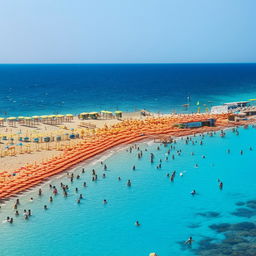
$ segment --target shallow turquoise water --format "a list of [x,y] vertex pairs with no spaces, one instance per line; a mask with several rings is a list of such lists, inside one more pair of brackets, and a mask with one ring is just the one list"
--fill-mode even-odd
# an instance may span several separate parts
[[[237,207],[235,202],[255,199],[254,182],[256,175],[254,164],[256,153],[256,130],[252,128],[246,129],[240,127],[238,136],[228,130],[225,138],[221,138],[218,132],[213,138],[206,135],[203,141],[203,145],[199,145],[200,135],[192,139],[198,143],[186,145],[184,140],[177,140],[176,149],[171,151],[168,162],[164,160],[169,147],[160,146],[160,150],[156,149],[158,144],[146,143],[139,144],[141,150],[147,148],[147,152],[143,150],[143,159],[137,159],[137,150],[130,153],[125,149],[108,152],[109,157],[104,157],[108,168],[105,179],[102,178],[103,169],[99,162],[102,158],[75,168],[75,173],[81,173],[81,167],[85,168],[87,172],[71,185],[66,176],[57,178],[51,184],[59,186],[60,181],[70,186],[69,198],[64,198],[60,190],[53,203],[48,203],[49,191],[48,184],[43,186],[44,195],[40,198],[32,191],[21,197],[20,216],[14,218],[14,224],[0,223],[0,234],[1,238],[0,255],[6,256],[27,255],[49,255],[126,256],[130,255],[137,256],[147,255],[154,250],[161,256],[174,255],[193,255],[192,251],[179,244],[192,235],[195,241],[193,248],[197,247],[199,241],[207,236],[221,239],[222,237],[211,230],[208,225],[216,223],[241,221],[248,218],[237,217],[231,214]],[[14,216],[13,200],[3,205],[0,214],[1,221],[8,216]],[[197,214],[210,211],[216,212],[221,215],[216,218],[207,218]],[[23,209],[31,209],[33,216],[28,220],[24,220],[22,215]],[[91,182],[91,171],[94,167],[100,179],[96,182]],[[172,184],[165,174],[177,171],[175,180]],[[217,178],[222,180],[224,184],[224,190],[219,191]],[[150,151],[155,154],[155,163],[151,164],[149,160]],[[80,192],[85,196],[79,206],[76,202]],[[160,158],[163,160],[161,169],[156,168]],[[190,193],[194,188],[199,194],[193,197]],[[141,223],[141,227],[135,227],[134,223],[137,219]],[[126,183],[129,178],[132,182],[132,186],[127,188]],[[181,157],[176,154],[177,148],[182,150]],[[82,182],[87,181],[88,188],[83,188]],[[45,212],[43,208],[44,203],[50,208]],[[31,196],[35,197],[33,203],[28,200]],[[103,199],[107,199],[107,206],[102,203]],[[132,171],[133,164],[137,165],[136,170]],[[75,194],[75,187],[79,188],[79,193]],[[225,151],[230,148],[230,155]],[[240,155],[241,148],[245,154]],[[173,153],[176,159],[170,158]],[[195,169],[195,163],[200,166]],[[118,175],[123,179],[118,181]],[[181,178],[180,172],[185,173]],[[248,150],[251,145],[253,150]],[[190,155],[193,150],[194,156]],[[205,160],[202,155],[206,156]]]

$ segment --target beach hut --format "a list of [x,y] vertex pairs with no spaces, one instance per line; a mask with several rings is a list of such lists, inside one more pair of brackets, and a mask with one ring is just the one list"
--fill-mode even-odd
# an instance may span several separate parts
[[122,111],[115,111],[115,115],[117,119],[121,119],[122,117]]
[[67,122],[71,122],[74,118],[75,117],[71,114],[66,114],[65,119]]
[[85,120],[89,118],[89,113],[84,112],[80,114],[79,113],[79,118],[83,120]]
[[89,115],[91,119],[97,119],[98,117],[98,113],[96,112],[90,112]]
[[4,121],[6,120],[4,118],[0,118],[0,126],[4,126]]
[[8,117],[7,119],[8,125],[13,126],[15,126],[17,119],[16,117]]

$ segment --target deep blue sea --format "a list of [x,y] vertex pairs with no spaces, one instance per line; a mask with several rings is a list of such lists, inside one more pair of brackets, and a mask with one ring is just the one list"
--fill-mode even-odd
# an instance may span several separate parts
[[11,116],[41,114],[71,113],[75,114],[83,112],[106,110],[116,110],[131,111],[145,109],[152,111],[168,112],[175,111],[186,111],[182,105],[188,103],[188,96],[191,106],[190,111],[194,110],[196,102],[200,102],[201,109],[227,101],[240,100],[246,100],[250,98],[256,98],[256,64],[87,64],[83,65],[75,64],[73,65],[0,65],[0,116]]

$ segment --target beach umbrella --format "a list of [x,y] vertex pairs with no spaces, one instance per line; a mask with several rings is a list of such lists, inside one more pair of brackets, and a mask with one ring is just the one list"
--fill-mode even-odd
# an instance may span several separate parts
[[17,118],[15,117],[8,117],[7,120],[9,125],[14,125],[17,120]]
[[66,114],[66,121],[70,121],[74,119],[72,118],[75,117],[71,114]]
[[122,111],[118,111],[120,110],[116,111],[115,110],[115,114],[117,118],[121,118],[122,116]]

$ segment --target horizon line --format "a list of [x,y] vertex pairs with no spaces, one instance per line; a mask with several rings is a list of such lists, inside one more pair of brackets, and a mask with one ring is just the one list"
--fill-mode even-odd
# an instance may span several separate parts
[[88,63],[84,62],[78,63],[80,62],[60,63],[41,63],[37,62],[25,63],[0,63],[0,65],[120,65],[141,65],[141,64],[145,65],[159,64],[164,65],[168,65],[173,64],[171,65],[180,64],[256,64],[256,60],[255,62],[133,62],[111,62],[107,63],[107,62]]

